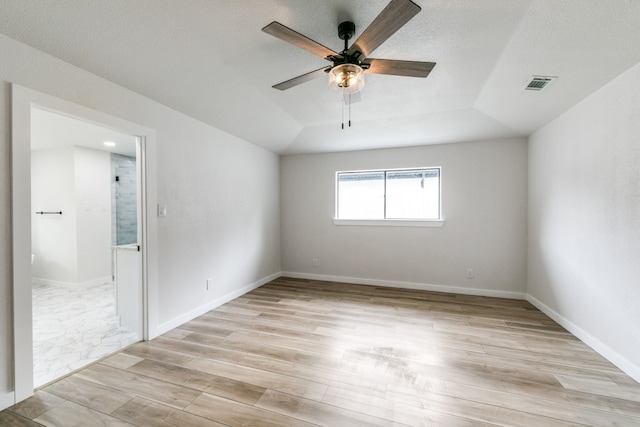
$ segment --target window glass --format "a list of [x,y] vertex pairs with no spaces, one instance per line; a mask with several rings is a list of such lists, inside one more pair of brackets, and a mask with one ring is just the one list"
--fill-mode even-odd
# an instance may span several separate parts
[[386,218],[391,219],[437,219],[439,216],[439,174],[437,170],[429,170],[423,169],[421,170],[391,171],[387,172],[386,195]]
[[384,195],[385,177],[384,172],[359,172],[355,173],[340,173],[338,176],[338,186],[337,217],[343,219],[384,219]]
[[355,172],[339,172],[337,176],[336,219],[393,219],[404,220],[408,219],[427,220],[435,220],[440,219],[440,168],[424,168],[418,169]]

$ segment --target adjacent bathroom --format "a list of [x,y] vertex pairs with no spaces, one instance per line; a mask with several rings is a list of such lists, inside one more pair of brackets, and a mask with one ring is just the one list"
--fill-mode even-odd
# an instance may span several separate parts
[[34,373],[34,387],[40,387],[140,340],[142,336],[142,293],[140,279],[140,255],[138,243],[139,215],[137,144],[135,137],[115,134],[111,130],[50,112],[34,108],[32,113],[31,189],[32,209],[32,286]]

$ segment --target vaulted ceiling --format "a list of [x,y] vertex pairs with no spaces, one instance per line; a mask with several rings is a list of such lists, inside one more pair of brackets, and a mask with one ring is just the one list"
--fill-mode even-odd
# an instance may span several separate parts
[[[279,22],[338,52],[344,47],[337,35],[337,24],[348,19],[356,23],[356,38],[386,6],[389,0],[136,0],[82,1],[0,0],[0,32],[10,37],[116,83],[227,132],[277,153],[321,152],[394,147],[528,135],[640,61],[640,0],[414,0],[423,10],[376,50],[373,57],[437,62],[428,79],[369,74],[359,100],[351,105],[352,128],[341,129],[343,102],[338,94],[328,89],[326,79],[317,79],[282,92],[270,86],[329,63],[261,31],[271,21]],[[559,77],[541,93],[521,90],[532,74]]]

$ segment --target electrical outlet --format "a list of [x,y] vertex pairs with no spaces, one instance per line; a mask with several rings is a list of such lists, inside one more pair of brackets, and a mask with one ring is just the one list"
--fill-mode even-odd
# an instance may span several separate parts
[[469,279],[473,279],[474,277],[474,272],[473,268],[467,268],[466,273],[466,277]]
[[211,278],[207,279],[206,280],[206,290],[211,290],[213,286],[213,279]]
[[312,261],[312,265],[314,266],[318,266],[319,264],[319,260],[317,258],[313,258]]

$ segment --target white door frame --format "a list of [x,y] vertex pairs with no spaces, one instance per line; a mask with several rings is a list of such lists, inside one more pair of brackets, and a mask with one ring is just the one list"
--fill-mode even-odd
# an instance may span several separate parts
[[142,214],[141,230],[143,305],[144,340],[154,338],[157,325],[157,243],[157,227],[155,213],[156,200],[155,193],[155,131],[137,124],[17,85],[12,84],[12,223],[13,281],[14,389],[14,404],[33,395],[33,354],[31,264],[31,108],[36,107],[132,135],[140,137],[140,146]]

